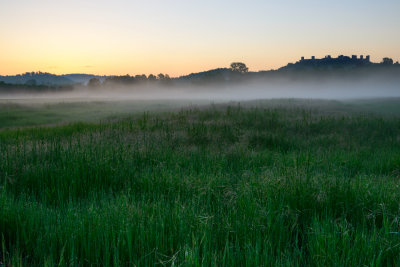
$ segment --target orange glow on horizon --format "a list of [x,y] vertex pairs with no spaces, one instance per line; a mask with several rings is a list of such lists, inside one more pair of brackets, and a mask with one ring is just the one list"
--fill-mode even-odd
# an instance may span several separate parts
[[[400,38],[398,32],[400,25],[397,12],[400,8],[400,1],[392,1],[383,5],[377,2],[367,1],[361,6],[342,0],[332,2],[292,1],[289,5],[279,1],[268,1],[252,0],[233,4],[226,0],[217,1],[205,0],[201,2],[173,0],[174,4],[163,0],[135,1],[114,0],[117,4],[104,0],[89,1],[65,0],[54,1],[48,0],[34,1],[26,0],[0,1],[0,37],[0,75],[13,75],[34,71],[39,71],[57,74],[84,73],[101,75],[150,74],[166,73],[173,77],[229,66],[231,62],[242,61],[253,71],[276,69],[287,64],[299,60],[301,56],[309,57],[313,56],[317,57],[360,54],[371,55],[371,61],[380,62],[383,57],[391,57],[396,61],[400,61]],[[304,16],[304,12],[312,12],[314,16]]]
[[136,65],[135,62],[117,61],[103,62],[99,61],[86,63],[86,60],[70,58],[65,55],[60,57],[55,60],[43,58],[39,60],[34,58],[29,60],[20,58],[14,59],[8,58],[0,60],[0,75],[15,75],[27,72],[37,71],[46,72],[59,75],[75,73],[105,75],[116,75],[159,74],[159,73],[168,74],[172,77],[177,77],[218,68],[228,68],[231,62],[239,61],[244,63],[249,67],[249,71],[257,71],[277,69],[289,63],[293,63],[300,59],[301,56],[310,57],[314,55],[318,58],[330,54],[334,56],[341,54],[347,55],[358,54],[371,55],[371,60],[375,62],[380,62],[383,55],[379,58],[372,53],[322,53],[318,54],[299,54],[299,56],[285,57],[281,56],[266,58],[263,60],[249,60],[237,58],[221,60],[213,60],[193,62],[188,62],[184,60],[179,61],[175,60],[173,64],[165,61],[157,60],[150,62],[141,62]]

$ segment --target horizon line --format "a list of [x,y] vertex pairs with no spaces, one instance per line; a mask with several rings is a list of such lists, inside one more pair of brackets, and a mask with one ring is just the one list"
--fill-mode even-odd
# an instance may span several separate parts
[[[45,71],[37,70],[39,71],[26,71],[21,73],[2,75],[4,74],[0,74],[0,76],[16,76],[25,74],[30,73],[42,73],[54,75],[58,76],[73,75],[85,75],[102,76],[106,77],[115,76],[123,76],[130,75],[128,76],[144,75],[148,76],[152,74],[156,76],[159,74],[170,74],[161,72],[159,73],[155,73],[143,74],[145,73],[130,74],[130,73],[118,75],[114,74],[100,74],[72,72],[70,73],[57,74]],[[324,57],[318,58],[314,56],[309,56],[308,58],[301,56],[299,60],[294,62],[295,63],[290,62],[277,68],[273,68],[268,70],[266,69],[253,70],[253,71],[249,70],[248,72],[254,72],[273,71],[277,70],[290,64],[294,64],[299,62],[302,60],[316,60],[329,58],[333,59],[337,59],[341,57],[347,57],[353,60],[355,55],[357,60],[363,59],[365,60],[366,58],[370,59],[370,55],[358,54],[359,55],[354,54],[350,56],[345,55],[341,54],[336,57],[332,57],[331,55],[327,55]],[[176,76],[170,78],[178,78],[198,73],[206,72],[219,69],[229,69],[229,67],[219,67],[195,72],[192,72]],[[374,62],[370,62],[374,64],[378,64],[381,62]],[[392,60],[398,65],[399,61]],[[237,62],[239,61],[231,61],[233,62]],[[389,57],[383,57],[386,58],[391,58]],[[241,62],[245,64],[245,62]],[[360,58],[357,57],[360,56]]]

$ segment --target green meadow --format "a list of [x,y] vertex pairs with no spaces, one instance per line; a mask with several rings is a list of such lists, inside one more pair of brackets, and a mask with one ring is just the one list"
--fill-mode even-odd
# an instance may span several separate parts
[[0,266],[395,266],[400,264],[400,99],[378,99],[342,101],[283,99],[196,105],[185,102],[87,102],[34,104],[0,101]]

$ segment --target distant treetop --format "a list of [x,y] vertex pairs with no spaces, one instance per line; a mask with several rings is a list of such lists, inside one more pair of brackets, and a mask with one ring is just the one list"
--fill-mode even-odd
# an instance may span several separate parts
[[386,57],[382,59],[382,64],[387,65],[393,65],[394,62],[392,58],[391,58]]
[[240,73],[246,73],[248,72],[248,68],[244,63],[238,62],[233,62],[232,64],[231,62],[230,68],[232,71]]

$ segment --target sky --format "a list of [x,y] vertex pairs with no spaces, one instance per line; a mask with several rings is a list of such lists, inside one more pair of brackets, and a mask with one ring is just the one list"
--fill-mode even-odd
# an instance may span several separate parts
[[400,0],[394,0],[281,0],[277,1],[267,0],[204,0],[200,1],[180,0],[112,0],[0,0],[0,75],[13,75],[30,71],[40,71],[58,74],[77,73],[90,73],[103,75],[148,74],[166,73],[173,77],[220,67],[228,67],[231,62],[244,62],[253,71],[276,69],[290,62],[295,62],[302,56],[308,58],[312,56],[321,57],[328,55],[371,55],[371,61],[380,62],[383,57],[390,57],[400,62]]

